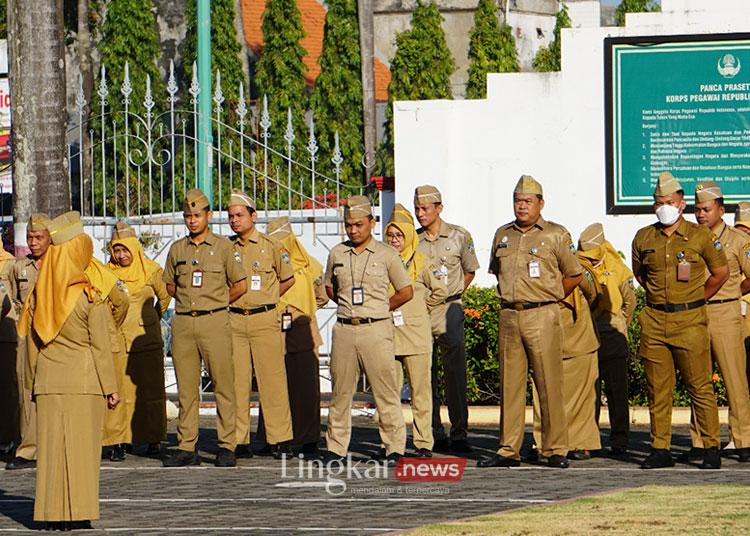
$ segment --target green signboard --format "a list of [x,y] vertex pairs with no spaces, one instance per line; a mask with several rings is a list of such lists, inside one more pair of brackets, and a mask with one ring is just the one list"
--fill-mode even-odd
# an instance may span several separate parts
[[657,177],[662,171],[670,171],[681,181],[690,202],[696,182],[715,181],[721,186],[727,204],[750,200],[750,34],[723,34],[718,35],[667,36],[626,38],[606,38],[605,43],[605,86],[607,161],[607,211],[612,214],[650,211]]

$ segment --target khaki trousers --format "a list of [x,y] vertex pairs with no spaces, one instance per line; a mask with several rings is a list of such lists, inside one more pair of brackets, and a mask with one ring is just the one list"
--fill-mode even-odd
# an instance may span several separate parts
[[201,377],[201,359],[204,363],[213,383],[217,410],[216,426],[219,447],[234,450],[236,446],[235,428],[236,412],[236,398],[234,384],[234,369],[232,357],[232,341],[229,314],[226,310],[195,317],[188,315],[176,314],[173,319],[172,347],[174,367],[177,381],[179,405],[178,448],[185,451],[194,451],[198,439],[199,429],[199,397]]
[[675,367],[679,370],[691,400],[699,428],[703,445],[707,448],[720,446],[718,410],[711,382],[711,364],[706,311],[704,307],[687,311],[667,313],[646,306],[640,314],[641,336],[639,353],[644,364],[648,390],[651,427],[651,446],[656,449],[669,449],[671,445],[673,390],[676,382]]
[[34,512],[34,521],[61,521],[94,520],[99,518],[99,481],[101,446],[101,437],[106,401],[102,395],[84,395],[61,394],[57,395],[38,395],[36,404],[38,412],[38,455]]
[[18,442],[20,438],[19,421],[19,397],[17,373],[17,346],[15,342],[0,342],[0,443]]
[[501,409],[500,424],[500,446],[497,453],[508,458],[519,459],[524,436],[525,406],[526,387],[529,363],[532,367],[534,382],[538,389],[542,427],[541,448],[543,456],[566,455],[568,447],[567,418],[565,412],[563,388],[562,331],[558,304],[552,304],[522,311],[502,308],[500,316],[498,352],[499,356]]
[[[618,447],[627,448],[629,440],[629,429],[630,423],[628,393],[628,345],[626,336],[612,326],[597,326],[600,339],[600,347],[598,351],[598,357],[599,379],[603,381],[610,424],[610,432],[609,443],[611,447]],[[597,382],[596,411],[596,421],[598,424],[601,403],[600,390],[600,382]]]
[[432,358],[431,353],[395,356],[394,368],[400,393],[404,378],[404,366],[406,370],[411,388],[411,401],[413,420],[413,442],[416,449],[424,448],[432,451],[434,444],[432,430],[432,402],[431,368]]
[[20,412],[19,419],[21,439],[20,443],[16,451],[15,455],[28,460],[35,460],[37,456],[37,415],[36,404],[31,398],[32,391],[25,389],[25,362],[27,358],[26,351],[27,349],[25,337],[20,337],[18,345],[16,372],[18,380],[18,387]]
[[120,444],[129,444],[133,441],[130,426],[128,405],[133,405],[132,399],[134,395],[128,387],[129,382],[126,377],[126,372],[128,365],[128,355],[124,348],[124,341],[121,341],[120,346],[124,350],[113,352],[114,368],[118,387],[118,391],[121,395],[123,402],[119,404],[112,410],[105,412],[102,440],[102,444],[105,446]]
[[134,443],[141,443],[154,444],[166,439],[166,401],[164,373],[164,360],[162,347],[155,349],[129,353],[125,379],[121,394],[121,405],[124,401],[130,434]]
[[363,369],[373,392],[378,413],[381,442],[386,447],[386,454],[396,453],[403,454],[406,439],[405,428],[400,401],[400,388],[396,377],[394,363],[393,326],[389,319],[378,322],[356,326],[336,322],[333,331],[332,352],[331,357],[332,397],[330,405],[326,438],[328,451],[340,456],[346,456],[351,436],[351,407],[360,373]]
[[252,376],[254,371],[264,414],[267,443],[276,444],[291,440],[293,436],[281,331],[278,310],[273,310],[251,315],[230,313],[232,332],[233,357],[235,372],[235,388],[237,404],[236,415],[236,440],[238,444],[249,444],[250,440],[250,403]]
[[[746,357],[742,332],[743,328],[739,301],[720,304],[707,304],[708,324],[710,339],[711,356],[718,365],[727,391],[729,406],[729,425],[730,439],[734,442],[735,448],[750,448],[750,395],[748,388],[746,365]],[[701,448],[703,445],[698,428],[695,412],[691,411],[691,425],[690,429],[692,446]]]
[[[599,431],[595,417],[597,397],[596,384],[598,380],[597,351],[584,355],[563,359],[565,412],[567,417],[568,437],[568,449],[573,450],[585,450],[592,451],[601,449],[601,444]],[[533,391],[534,425],[533,432],[535,446],[541,444],[541,417],[538,391],[532,381]]]

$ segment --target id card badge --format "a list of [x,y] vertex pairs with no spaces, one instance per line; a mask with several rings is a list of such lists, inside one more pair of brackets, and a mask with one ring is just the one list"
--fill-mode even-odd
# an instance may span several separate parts
[[539,261],[533,260],[528,263],[528,270],[530,278],[540,278],[541,274]]
[[677,281],[684,282],[690,282],[690,277],[691,267],[689,263],[684,261],[678,263],[677,268]]
[[282,332],[286,332],[290,330],[292,326],[292,314],[287,312],[281,314],[281,326]]
[[364,305],[364,291],[363,287],[353,287],[352,290],[352,305]]
[[252,275],[251,278],[250,290],[255,291],[260,291],[261,289],[261,276],[259,275]]
[[441,278],[443,279],[443,283],[447,285],[448,281],[448,269],[447,265],[443,264],[440,268]]
[[394,326],[397,327],[401,327],[405,325],[405,322],[402,311],[393,311],[392,313]]
[[195,288],[200,288],[202,287],[203,279],[203,272],[200,270],[194,270],[192,273],[192,287]]
[[746,301],[742,300],[740,301],[741,307],[741,314],[743,317],[747,316],[747,307],[748,305]]

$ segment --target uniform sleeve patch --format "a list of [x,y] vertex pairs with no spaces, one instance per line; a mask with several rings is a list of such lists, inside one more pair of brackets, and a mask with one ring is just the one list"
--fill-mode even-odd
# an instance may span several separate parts
[[570,253],[575,253],[576,249],[576,248],[573,242],[569,239],[567,242],[567,247]]
[[241,255],[239,252],[235,252],[233,253],[234,259],[237,263],[241,263]]
[[716,250],[717,251],[721,251],[722,249],[722,245],[720,241],[721,240],[716,239],[713,243],[714,247]]
[[467,249],[469,252],[473,252],[475,248],[475,246],[473,242],[469,242],[467,245]]
[[750,241],[743,246],[743,252],[746,257],[750,257]]
[[288,252],[284,251],[281,254],[281,258],[283,263],[288,264],[290,263],[290,256]]

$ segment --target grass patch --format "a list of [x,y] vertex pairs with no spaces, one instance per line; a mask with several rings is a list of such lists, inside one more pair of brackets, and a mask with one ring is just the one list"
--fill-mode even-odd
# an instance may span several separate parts
[[550,505],[532,506],[504,513],[483,516],[452,522],[429,525],[408,532],[410,536],[437,535],[484,535],[491,536],[506,535],[521,536],[646,534],[651,535],[750,535],[750,487],[738,485],[696,485],[692,486],[649,486],[582,498]]

